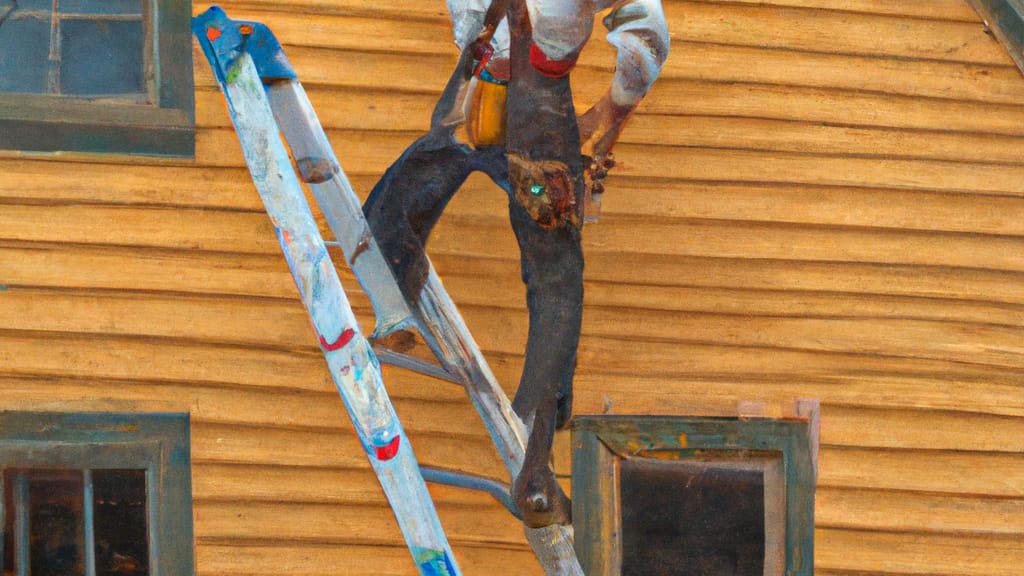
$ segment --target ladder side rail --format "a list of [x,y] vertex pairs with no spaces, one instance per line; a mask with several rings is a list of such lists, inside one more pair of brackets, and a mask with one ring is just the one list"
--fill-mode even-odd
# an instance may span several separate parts
[[[427,281],[419,297],[417,311],[431,337],[426,339],[428,343],[434,340],[434,352],[447,370],[462,377],[467,382],[466,390],[487,428],[513,479],[518,475],[524,461],[527,433],[526,427],[512,408],[511,403],[496,379],[460,314],[431,265]],[[584,576],[574,548],[572,528],[556,525],[533,529],[524,525],[524,532],[527,540],[548,576]]]
[[[370,345],[362,335],[290,162],[257,70],[249,54],[243,51],[232,60],[230,72],[218,76],[253,180],[277,232],[284,253],[324,353],[333,379],[352,420],[359,439],[390,503],[417,567],[423,576],[460,574],[410,445],[384,388],[379,365]],[[218,55],[213,47],[204,42],[204,49],[214,69],[218,67]]]
[[386,263],[363,215],[360,201],[336,157],[301,83],[296,79],[282,79],[271,82],[267,92],[272,110],[295,160],[300,175],[311,191],[345,257],[346,261],[366,293],[370,296],[377,322],[375,334],[382,335],[412,324],[411,314],[390,268]]
[[[315,328],[331,373],[371,464],[377,474],[416,562],[423,574],[445,573],[422,569],[422,564],[433,561],[454,569],[453,556],[408,440],[385,390],[380,374],[380,367],[370,345],[358,331],[358,325],[301,190],[278,134],[258,76],[249,56],[244,53],[237,64],[244,69],[235,82],[227,86],[230,102],[235,104],[232,116],[239,119],[236,128],[256,183],[277,231],[289,265]],[[265,117],[264,125],[246,123],[258,114]],[[261,106],[264,110],[238,109],[240,101],[245,106]]]

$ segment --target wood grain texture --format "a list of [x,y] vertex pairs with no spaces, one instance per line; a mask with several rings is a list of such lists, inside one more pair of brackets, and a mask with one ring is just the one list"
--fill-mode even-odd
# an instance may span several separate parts
[[[1008,55],[991,37],[978,33],[977,23],[973,19],[963,22],[938,19],[924,11],[916,14],[851,13],[850,6],[833,3],[822,6],[802,6],[768,2],[746,5],[724,2],[666,2],[666,17],[673,21],[686,21],[686,28],[674,30],[673,41],[682,40],[720,44],[765,47],[796,51],[837,53],[849,55],[866,55],[981,63],[1005,66],[1008,62]],[[933,10],[940,8],[937,2],[915,4],[931,4]],[[911,21],[907,16],[917,16]]]
[[[764,401],[774,411],[802,396],[823,400],[816,543],[817,573],[829,576],[1015,575],[1024,559],[1024,205],[1024,79],[963,0],[900,2],[881,0],[668,0],[665,5],[674,42],[666,70],[622,136],[600,223],[585,228],[586,308],[575,395],[578,413],[731,414],[739,401]],[[196,161],[74,155],[45,158],[0,152],[0,410],[188,411],[192,413],[198,573],[202,575],[315,574],[411,574],[414,569],[330,381],[210,72],[196,57]],[[422,131],[455,58],[443,3],[351,0],[238,0],[222,4],[231,16],[266,20],[284,44],[357,191],[365,195],[393,158]],[[451,204],[430,242],[431,258],[507,392],[518,382],[527,327],[516,244],[506,222],[506,199],[486,178],[473,177]],[[389,368],[385,380],[420,460],[508,479],[482,427],[459,388]],[[465,574],[541,574],[515,524],[488,496],[434,486],[441,517]],[[598,100],[612,74],[611,54],[599,29],[574,74],[577,107]],[[340,271],[362,324],[372,322],[368,301],[345,270]],[[555,469],[568,484],[567,435],[560,435]]]

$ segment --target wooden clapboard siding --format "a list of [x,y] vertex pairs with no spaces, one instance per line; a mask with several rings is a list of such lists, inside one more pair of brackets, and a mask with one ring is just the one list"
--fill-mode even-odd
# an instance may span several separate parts
[[[730,414],[739,401],[764,401],[769,414],[780,414],[795,397],[823,400],[816,540],[818,575],[1015,575],[1024,556],[1024,79],[963,0],[763,0],[665,1],[674,43],[664,73],[617,146],[618,165],[609,177],[602,221],[586,228],[586,309],[576,391],[579,413]],[[190,411],[199,575],[285,574],[411,574],[412,563],[335,392],[248,174],[214,77],[196,50],[197,155],[194,161],[85,156],[39,157],[0,153],[0,410]],[[223,3],[230,16],[266,21],[282,40],[356,189],[364,195],[393,158],[428,125],[430,110],[455,59],[443,3],[390,0],[238,0]],[[527,330],[516,244],[506,221],[506,200],[484,177],[473,177],[452,203],[430,242],[431,257],[506,390],[515,389]],[[504,478],[503,467],[459,388],[388,368],[388,388],[421,460]],[[517,525],[489,497],[450,488],[430,488],[465,574],[540,574]],[[579,107],[598,99],[612,73],[612,53],[596,32],[573,82]],[[340,271],[360,321],[369,330],[372,310],[348,271]],[[555,468],[567,483],[569,443],[558,437]]]

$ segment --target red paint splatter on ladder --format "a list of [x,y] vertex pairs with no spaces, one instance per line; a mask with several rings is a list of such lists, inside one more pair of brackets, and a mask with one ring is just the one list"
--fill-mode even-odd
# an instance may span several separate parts
[[350,328],[346,328],[334,342],[328,342],[323,335],[319,335],[319,341],[322,348],[326,351],[335,351],[343,347],[351,341],[355,335],[355,331]]

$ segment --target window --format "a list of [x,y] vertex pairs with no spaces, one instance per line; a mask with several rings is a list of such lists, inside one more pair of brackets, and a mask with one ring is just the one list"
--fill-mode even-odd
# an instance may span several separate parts
[[165,415],[0,413],[0,525],[3,529],[0,554],[3,576],[171,576],[193,574],[191,491],[189,461],[188,415]]
[[194,104],[190,30],[190,2],[167,0],[0,0],[0,117],[0,148],[36,151],[74,151],[192,156],[194,152]]
[[817,444],[817,402],[803,401],[797,405],[802,417],[779,420],[769,419],[631,416],[578,416],[573,433],[573,511],[576,549],[585,573],[592,576],[706,576],[710,575],[757,576],[808,575],[813,573],[814,494]]

